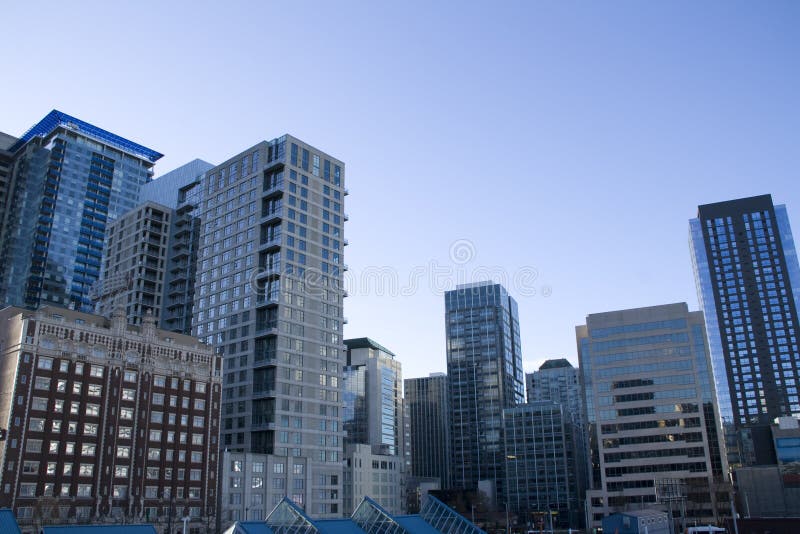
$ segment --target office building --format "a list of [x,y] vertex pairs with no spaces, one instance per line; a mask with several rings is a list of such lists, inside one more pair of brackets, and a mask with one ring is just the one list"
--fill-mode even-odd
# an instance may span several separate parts
[[9,430],[0,450],[0,507],[12,508],[23,524],[55,522],[122,522],[145,521],[161,525],[160,530],[188,515],[191,532],[205,532],[216,516],[219,413],[221,394],[221,362],[208,346],[190,337],[157,329],[151,315],[139,327],[127,326],[122,308],[115,311],[111,319],[47,305],[34,312],[10,306],[0,311],[0,419]]
[[698,218],[690,220],[690,245],[699,301],[705,315],[720,410],[724,423],[740,432],[728,439],[734,464],[774,464],[776,460],[771,447],[769,426],[776,417],[800,415],[797,378],[800,374],[800,353],[796,336],[800,290],[800,268],[785,205],[774,205],[770,194],[698,206]]
[[[583,495],[588,483],[589,448],[586,438],[587,432],[582,389],[580,383],[580,373],[567,359],[561,358],[546,360],[537,371],[526,374],[526,382],[527,398],[529,403],[548,401],[561,404],[568,420],[565,424],[565,431],[568,435],[567,443],[570,448],[567,452],[571,468],[575,470],[574,479],[570,481],[570,489],[576,491],[579,496],[577,513],[583,509]],[[571,524],[582,524],[584,516],[571,519]]]
[[450,473],[450,444],[448,412],[449,408],[447,382],[447,376],[443,373],[433,373],[427,377],[406,379],[404,384],[406,409],[409,411],[411,448],[411,465],[410,474],[416,477],[427,479],[434,478],[439,480],[440,488],[449,488],[451,484]]
[[99,314],[106,314],[119,302],[124,304],[130,324],[138,324],[147,310],[155,316],[160,328],[190,335],[200,228],[199,208],[202,200],[200,183],[204,172],[214,166],[201,160],[195,160],[144,185],[140,193],[142,203],[108,226],[104,253],[102,277],[95,286],[96,307]]
[[671,506],[685,510],[687,520],[716,523],[729,511],[725,482],[727,463],[722,451],[722,441],[702,312],[689,312],[686,303],[666,305],[587,315],[586,324],[576,327],[580,368],[585,395],[591,458],[590,488],[587,492],[587,527],[597,527],[605,514],[659,505],[664,510]]
[[137,205],[140,188],[152,178],[154,162],[162,157],[159,153],[61,112],[54,110],[24,134],[7,150],[13,154],[13,165],[8,186],[7,212],[0,245],[0,304],[33,308],[47,304],[91,312],[94,307],[89,292],[100,275],[104,238],[108,224]]
[[345,358],[342,332],[344,220],[344,163],[288,135],[269,141],[263,141],[205,172],[201,184],[203,198],[197,272],[194,296],[193,328],[197,336],[211,344],[224,359],[222,446],[232,452],[248,452],[276,456],[275,463],[304,463],[311,484],[293,493],[296,503],[317,516],[334,517],[341,515],[342,444],[341,381]]
[[343,492],[344,497],[343,510],[345,515],[351,514],[365,496],[369,495],[390,513],[401,513],[405,507],[404,481],[405,447],[401,365],[393,353],[370,338],[357,338],[344,341],[346,348],[346,364],[343,374],[343,410],[342,425],[345,432],[344,441],[345,462]]
[[583,491],[579,468],[581,449],[577,444],[581,428],[574,424],[567,405],[546,400],[527,403],[503,410],[505,445],[505,456],[507,460],[508,508],[521,522],[534,524],[542,528],[579,528],[583,520],[581,499]]
[[524,382],[520,343],[517,304],[502,285],[488,282],[461,285],[445,294],[447,351],[447,370],[449,395],[451,452],[452,456],[451,475],[453,488],[465,490],[477,490],[480,481],[490,481],[496,493],[490,497],[494,501],[502,492],[505,481],[505,458],[502,415],[503,409],[522,403],[524,399]]

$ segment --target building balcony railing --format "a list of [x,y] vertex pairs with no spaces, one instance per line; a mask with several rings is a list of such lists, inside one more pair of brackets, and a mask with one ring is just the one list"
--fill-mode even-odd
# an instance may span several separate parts
[[256,329],[257,333],[273,333],[277,333],[277,321],[264,321],[262,322],[257,322]]

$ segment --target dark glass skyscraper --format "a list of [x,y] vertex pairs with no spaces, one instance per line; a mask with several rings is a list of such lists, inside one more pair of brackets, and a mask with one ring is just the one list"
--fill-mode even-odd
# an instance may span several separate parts
[[505,480],[505,458],[502,413],[504,409],[524,402],[524,381],[522,365],[517,304],[502,285],[489,282],[461,285],[445,294],[446,316],[448,383],[450,406],[450,426],[453,487],[465,489],[476,489],[480,480],[493,480],[501,494]]
[[7,214],[0,229],[0,303],[34,308],[47,303],[88,311],[93,309],[89,291],[100,275],[106,225],[138,204],[140,187],[152,179],[154,162],[163,156],[159,153],[73,117],[54,110],[28,131],[8,149],[13,159],[8,185]]
[[785,206],[774,206],[770,194],[699,206],[698,218],[690,220],[690,242],[699,300],[705,314],[721,414],[724,422],[745,432],[738,434],[746,437],[739,444],[738,458],[731,457],[733,463],[774,463],[768,425],[778,416],[800,416],[797,379],[800,374],[800,353],[797,340],[798,302],[800,286],[800,269]]
[[416,477],[431,477],[439,479],[442,488],[450,488],[450,444],[448,418],[449,404],[447,386],[447,376],[443,373],[436,373],[426,377],[406,379],[404,384],[405,396],[405,404],[409,414],[411,430],[411,474]]

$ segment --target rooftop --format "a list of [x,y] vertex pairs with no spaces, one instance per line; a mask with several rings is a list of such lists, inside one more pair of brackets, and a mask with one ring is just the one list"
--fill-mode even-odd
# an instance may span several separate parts
[[18,141],[11,146],[9,150],[13,153],[34,137],[45,137],[60,127],[72,130],[130,154],[154,163],[164,155],[162,154],[136,143],[57,110],[53,110],[20,137]]

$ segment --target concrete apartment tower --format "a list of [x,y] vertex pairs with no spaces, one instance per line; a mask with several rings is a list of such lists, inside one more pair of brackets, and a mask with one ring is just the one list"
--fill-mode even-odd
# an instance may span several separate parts
[[800,371],[800,350],[797,338],[800,297],[800,267],[785,205],[774,205],[770,194],[698,206],[698,218],[690,220],[690,245],[699,302],[704,311],[720,411],[725,425],[731,465],[763,465],[777,463],[772,442],[771,425],[777,417],[800,417],[800,398],[797,381]]
[[194,160],[144,185],[140,193],[141,204],[109,225],[104,250],[102,277],[95,287],[96,308],[100,314],[107,314],[119,303],[125,308],[129,323],[139,324],[148,311],[155,317],[160,328],[190,335],[200,229],[200,208],[203,200],[201,184],[203,173],[214,166],[201,160]]
[[591,458],[590,489],[586,492],[587,527],[598,527],[603,516],[610,513],[652,507],[674,511],[685,510],[684,520],[715,524],[730,512],[727,490],[727,463],[725,458],[702,312],[689,312],[686,303],[680,303],[587,315],[586,324],[576,327],[577,345],[585,396]]
[[108,224],[138,205],[140,188],[152,179],[154,164],[162,154],[54,109],[8,148],[12,161],[7,182],[6,207],[0,230],[0,304],[20,306],[32,309],[47,304],[91,312],[94,307],[89,291],[100,276],[104,239]]
[[267,488],[265,505],[270,509],[285,496],[317,517],[340,517],[342,508],[342,372],[346,361],[342,332],[344,222],[344,163],[289,135],[272,140],[261,142],[205,172],[201,185],[203,198],[193,319],[195,335],[213,345],[225,363],[222,415],[222,447],[230,452],[263,454],[281,482]]
[[487,496],[496,503],[502,503],[506,481],[502,410],[524,402],[524,385],[517,304],[502,285],[488,282],[461,285],[445,294],[447,350],[447,367],[450,415],[450,431],[452,462],[451,473],[453,488],[476,491],[480,485],[488,484],[493,495]]

